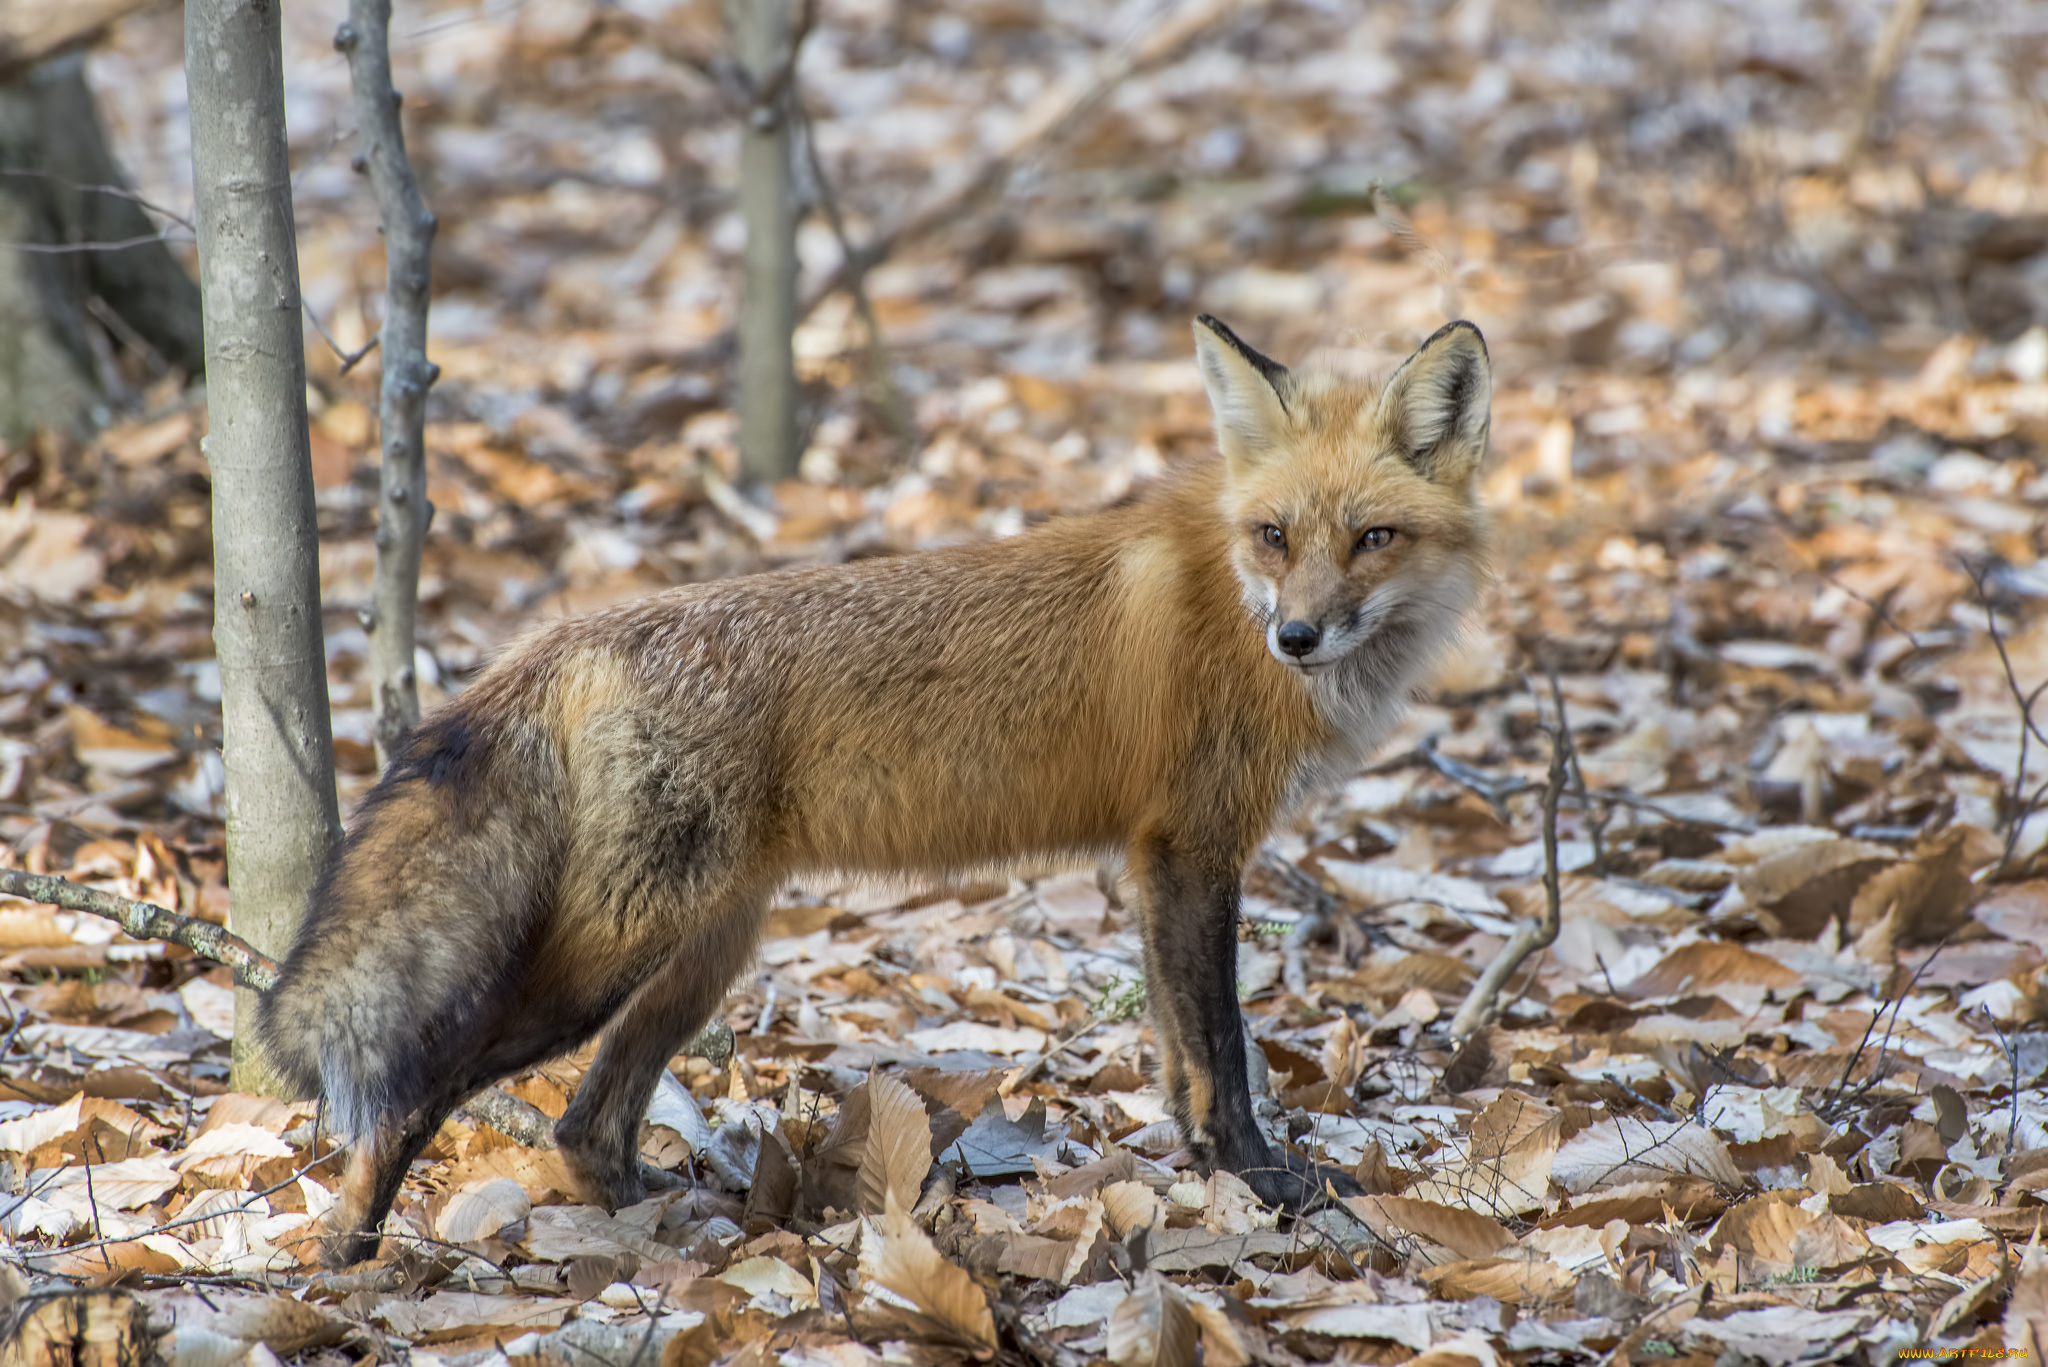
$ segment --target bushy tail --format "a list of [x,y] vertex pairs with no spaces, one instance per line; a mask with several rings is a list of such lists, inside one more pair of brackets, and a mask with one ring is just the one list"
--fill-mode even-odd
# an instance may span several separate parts
[[256,1028],[270,1065],[298,1096],[324,1096],[326,1124],[338,1136],[360,1136],[382,1121],[405,1116],[455,1083],[448,1070],[466,1068],[482,1013],[500,1007],[540,898],[544,839],[532,802],[520,800],[539,785],[508,783],[487,736],[452,708],[418,727],[363,806],[313,894],[300,934],[275,987],[260,1002]]
[[382,1117],[401,1114],[417,1106],[427,1093],[425,1038],[431,1026],[431,1009],[407,991],[404,971],[391,969],[381,954],[367,953],[338,963],[334,945],[310,936],[291,957],[278,983],[258,1005],[257,1028],[268,1063],[295,1097],[323,1097],[325,1122],[330,1132],[345,1138],[365,1134]]

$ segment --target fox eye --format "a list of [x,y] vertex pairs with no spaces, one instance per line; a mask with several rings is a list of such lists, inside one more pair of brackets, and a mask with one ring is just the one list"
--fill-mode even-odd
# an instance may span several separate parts
[[1278,550],[1285,550],[1287,545],[1286,536],[1284,532],[1279,526],[1271,524],[1264,524],[1260,530],[1261,539],[1266,546]]
[[1361,552],[1380,550],[1391,544],[1396,534],[1394,529],[1382,526],[1368,529],[1360,537],[1357,543],[1357,550]]

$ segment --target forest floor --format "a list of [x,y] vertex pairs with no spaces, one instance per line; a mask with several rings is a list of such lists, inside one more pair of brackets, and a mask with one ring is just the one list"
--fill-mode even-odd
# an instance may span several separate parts
[[[1273,1132],[1372,1192],[1300,1222],[1260,1209],[1238,1179],[1191,1175],[1161,1103],[1133,919],[1093,870],[1009,885],[789,893],[726,1008],[735,1057],[676,1060],[644,1132],[643,1155],[694,1184],[619,1213],[573,1204],[555,1154],[452,1120],[407,1181],[377,1263],[320,1279],[305,1235],[336,1181],[311,1110],[227,1090],[233,994],[224,970],[88,917],[0,898],[0,1302],[22,1335],[152,1331],[177,1362],[626,1362],[1465,1363],[1810,1361],[2048,1350],[2048,1030],[2048,737],[2026,709],[2048,681],[2048,10],[2010,0],[1933,5],[1878,82],[1889,3],[1677,0],[1230,4],[1047,141],[1029,136],[1159,22],[1139,0],[827,0],[797,76],[831,197],[855,243],[873,240],[1025,140],[1011,173],[865,275],[879,345],[843,291],[804,322],[805,476],[755,501],[738,491],[725,337],[737,296],[736,127],[711,0],[403,5],[394,40],[413,153],[439,234],[421,667],[430,702],[457,690],[520,625],[694,579],[1005,535],[1047,514],[1098,507],[1213,449],[1188,323],[1213,311],[1276,357],[1382,372],[1449,316],[1480,324],[1497,367],[1492,457],[1482,483],[1500,524],[1500,580],[1475,631],[1372,766],[1278,833],[1249,879],[1239,978]],[[133,357],[107,367],[128,414],[89,443],[47,437],[0,452],[0,859],[219,921],[226,914],[203,408]],[[333,34],[341,3],[285,6],[287,80],[308,314],[328,653],[344,807],[375,777],[360,611],[374,558],[376,357],[341,367],[374,331],[383,265]],[[190,206],[176,9],[128,21],[91,60],[115,144],[152,203]],[[1560,722],[1580,760],[1560,816],[1561,936],[1462,1046],[1447,1027],[1476,972],[1544,901],[1540,790]],[[587,1050],[506,1085],[556,1115],[589,1061]],[[822,213],[800,235],[809,284],[842,256]]]

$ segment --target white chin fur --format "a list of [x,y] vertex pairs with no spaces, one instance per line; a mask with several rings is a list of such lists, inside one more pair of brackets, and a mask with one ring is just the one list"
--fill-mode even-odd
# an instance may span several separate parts
[[[1395,601],[1370,614],[1345,651],[1327,654],[1332,666],[1301,671],[1316,705],[1335,734],[1329,747],[1304,759],[1288,788],[1287,807],[1292,810],[1351,776],[1365,757],[1378,747],[1397,726],[1414,690],[1426,681],[1434,664],[1462,627],[1471,593],[1467,584],[1446,584],[1421,618],[1404,613],[1401,627],[1383,636],[1380,630],[1394,615]],[[1320,648],[1309,664],[1326,656]]]

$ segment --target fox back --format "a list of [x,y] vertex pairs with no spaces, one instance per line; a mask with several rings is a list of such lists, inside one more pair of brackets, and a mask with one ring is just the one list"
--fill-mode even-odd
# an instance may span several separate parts
[[[361,1256],[414,1151],[467,1093],[613,1027],[559,1134],[566,1157],[599,1200],[637,1199],[636,1131],[658,1068],[712,1011],[752,951],[763,910],[778,887],[802,874],[949,874],[1122,852],[1139,880],[1166,1080],[1199,1157],[1239,1167],[1264,1154],[1245,1099],[1234,994],[1214,1001],[1235,949],[1210,923],[1235,920],[1237,876],[1283,806],[1342,771],[1382,735],[1476,596],[1485,576],[1485,529],[1471,479],[1486,440],[1486,352],[1469,323],[1441,331],[1383,387],[1281,369],[1206,317],[1197,328],[1198,359],[1217,417],[1222,458],[1188,470],[1142,501],[987,544],[691,586],[531,631],[413,734],[363,805],[321,887],[259,1024],[275,1065],[360,1141],[337,1215],[342,1254]],[[1201,918],[1200,954],[1159,945],[1173,917]]]

